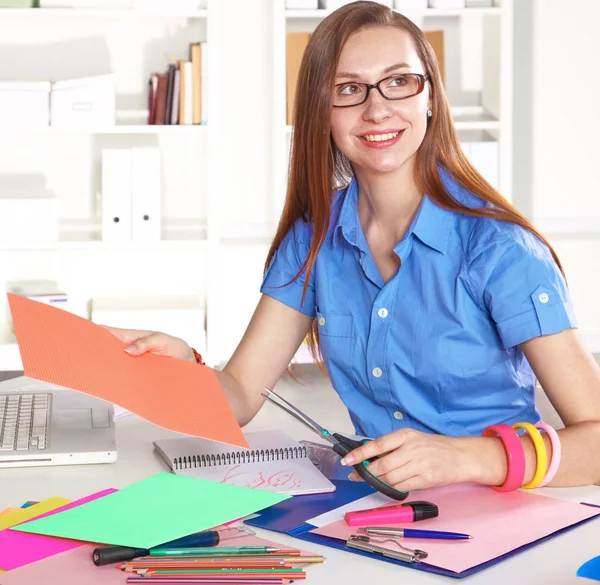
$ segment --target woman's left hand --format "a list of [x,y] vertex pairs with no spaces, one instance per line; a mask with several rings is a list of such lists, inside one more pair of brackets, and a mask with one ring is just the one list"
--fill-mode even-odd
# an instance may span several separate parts
[[[369,464],[368,469],[373,474],[389,485],[401,491],[409,491],[440,486],[474,480],[477,464],[465,443],[465,439],[429,434],[409,429],[401,429],[368,442],[343,458],[342,465],[352,465],[379,456],[380,458]],[[355,470],[348,476],[355,481],[361,479]]]

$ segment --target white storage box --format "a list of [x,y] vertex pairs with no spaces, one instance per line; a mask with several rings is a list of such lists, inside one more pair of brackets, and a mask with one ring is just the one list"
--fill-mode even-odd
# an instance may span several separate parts
[[110,74],[63,81],[53,83],[50,100],[51,106],[51,125],[56,127],[71,128],[114,126],[116,122],[116,81],[115,74]]
[[43,127],[49,125],[49,99],[51,86],[50,82],[20,82],[0,81],[0,129],[8,127],[17,128]]
[[26,248],[53,245],[58,241],[58,204],[55,195],[50,191],[24,191],[4,192],[0,191],[0,247],[7,248]]
[[[326,9],[331,11],[339,8],[345,5],[351,3],[356,0],[319,0],[319,8]],[[391,8],[393,7],[393,0],[375,0],[382,4]]]
[[19,295],[52,306],[66,310],[69,310],[68,299],[67,293],[62,290],[56,281],[46,280],[21,280],[19,281],[10,281],[6,283],[7,292]]
[[318,0],[286,0],[286,9],[294,10],[297,9],[318,9]]
[[201,298],[195,295],[168,296],[112,297],[92,298],[91,303],[91,320],[97,324],[132,329],[159,331],[182,339],[201,353],[205,351],[206,344],[204,303]]
[[134,8],[138,10],[161,10],[177,12],[180,11],[192,11],[207,8],[207,0],[168,0],[168,2],[165,0],[134,0]]
[[458,9],[466,7],[466,0],[429,0],[429,7],[432,8],[444,10],[449,9]]
[[39,3],[40,8],[63,8],[86,9],[129,9],[133,7],[133,0],[40,0]]

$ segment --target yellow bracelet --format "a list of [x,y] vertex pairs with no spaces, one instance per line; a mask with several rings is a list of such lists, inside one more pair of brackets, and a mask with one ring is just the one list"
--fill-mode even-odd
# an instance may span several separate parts
[[543,480],[548,468],[548,456],[546,447],[540,432],[533,424],[525,422],[512,424],[512,426],[515,430],[521,428],[525,430],[529,435],[533,443],[535,449],[537,462],[536,471],[532,480],[528,483],[521,486],[525,489],[532,489],[538,486]]

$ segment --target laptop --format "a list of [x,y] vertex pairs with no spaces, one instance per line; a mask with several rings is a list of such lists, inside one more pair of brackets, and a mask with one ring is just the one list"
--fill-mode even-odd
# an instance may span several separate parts
[[117,454],[113,405],[95,397],[59,386],[42,382],[23,376],[0,382],[0,468],[103,463],[116,462]]

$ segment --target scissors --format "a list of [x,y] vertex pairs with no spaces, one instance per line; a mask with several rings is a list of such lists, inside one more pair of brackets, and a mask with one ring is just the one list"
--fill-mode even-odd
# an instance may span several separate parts
[[[342,457],[344,457],[353,450],[360,447],[369,441],[369,439],[357,440],[351,439],[338,433],[331,433],[305,414],[291,403],[271,390],[265,388],[263,395],[268,401],[282,409],[317,434],[332,444],[333,451]],[[373,461],[380,457],[376,456],[369,460],[366,460],[353,466],[356,471],[363,480],[376,490],[393,499],[398,500],[405,500],[409,493],[397,490],[380,479],[368,471],[367,466]]]

